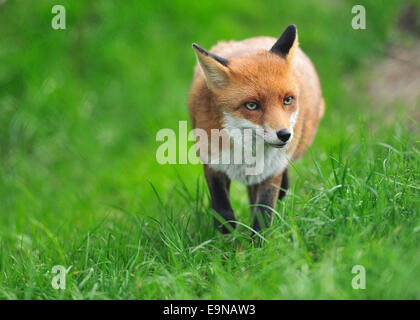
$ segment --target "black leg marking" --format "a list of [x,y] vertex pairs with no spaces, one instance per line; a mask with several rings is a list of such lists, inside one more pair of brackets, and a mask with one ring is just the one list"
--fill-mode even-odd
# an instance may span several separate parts
[[252,205],[256,203],[257,189],[257,185],[250,185],[252,186],[248,186],[248,193],[250,204]]
[[263,228],[269,227],[272,223],[273,213],[268,207],[272,208],[274,205],[278,196],[278,188],[274,187],[263,188],[259,187],[257,194],[257,201],[255,209],[254,207],[254,212],[253,229],[258,232]]
[[[211,197],[212,209],[218,213],[224,220],[229,221],[229,224],[234,230],[237,224],[233,222],[237,220],[236,219],[230,202],[229,195],[230,179],[223,173],[214,171],[207,166],[204,167],[205,174]],[[215,218],[214,221],[216,227],[223,233],[228,233],[231,231],[225,226],[226,222],[224,223]]]
[[[272,208],[274,208],[279,196],[280,185],[282,185],[283,172],[282,173],[267,180],[255,186],[255,205],[252,212],[254,217],[252,229],[256,232],[260,232],[264,228],[271,226],[273,218],[273,212]],[[253,235],[255,239],[255,232]]]
[[282,179],[281,188],[279,194],[279,200],[281,200],[286,194],[289,187],[289,180],[288,171],[286,168],[285,171],[284,170]]

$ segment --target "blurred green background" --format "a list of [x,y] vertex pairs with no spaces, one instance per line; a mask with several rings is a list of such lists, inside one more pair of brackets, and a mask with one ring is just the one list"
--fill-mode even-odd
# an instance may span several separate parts
[[[373,75],[374,68],[387,58],[395,44],[409,49],[418,46],[418,17],[406,27],[404,14],[419,3],[411,1],[362,1],[366,8],[367,30],[351,29],[351,8],[360,2],[319,0],[299,1],[182,1],[0,1],[0,285],[2,298],[318,298],[354,297],[355,291],[323,289],[320,279],[317,289],[309,285],[308,290],[249,288],[237,292],[227,279],[214,282],[210,273],[200,271],[195,281],[185,274],[177,278],[177,273],[189,268],[167,249],[161,233],[154,231],[150,217],[157,220],[164,233],[162,218],[168,210],[176,226],[180,226],[197,212],[192,204],[197,203],[206,215],[187,231],[195,235],[190,239],[177,238],[183,245],[194,246],[220,235],[213,233],[207,193],[200,165],[159,165],[155,159],[157,131],[163,128],[177,129],[179,120],[189,120],[186,103],[195,61],[191,43],[196,42],[207,49],[220,40],[241,39],[262,35],[278,37],[287,25],[293,23],[298,27],[300,45],[313,61],[319,73],[327,109],[311,152],[292,171],[292,190],[298,197],[309,199],[322,188],[322,181],[312,159],[316,159],[327,180],[331,177],[330,154],[335,152],[346,157],[363,143],[363,131],[375,142],[390,143],[394,137],[418,137],[415,121],[410,121],[419,111],[417,101],[414,109],[406,106],[404,99],[397,98],[392,107],[381,108],[369,91],[371,84],[379,79]],[[73,265],[68,291],[60,292],[50,289],[48,274],[54,264]],[[242,221],[248,225],[250,219],[245,188],[234,183],[233,202]],[[54,30],[51,26],[53,4],[62,4],[66,9],[66,30]],[[405,206],[413,213],[409,228],[416,227],[418,200],[410,200],[416,189],[404,195]],[[227,251],[234,256],[242,252],[219,244],[220,251],[209,253],[200,264]],[[412,171],[406,182],[418,186],[418,166],[406,165]],[[363,297],[393,297],[402,291],[384,292],[378,289]],[[357,159],[349,160],[356,176],[365,174]],[[102,270],[81,287],[89,268]],[[407,297],[420,298],[418,286],[407,290]],[[323,236],[319,241],[334,252],[334,243]],[[418,258],[405,261],[407,267],[420,265]],[[412,272],[407,270],[402,286],[411,282]],[[369,151],[359,149],[353,155],[368,157]],[[381,151],[372,153],[371,159],[381,159]],[[232,274],[219,264],[219,274]],[[356,249],[359,245],[353,238],[346,238]],[[152,247],[154,251],[138,255],[146,247]],[[317,248],[312,253],[325,253],[326,248]],[[191,270],[199,270],[198,264],[191,263]],[[416,252],[414,243],[406,252]],[[122,292],[119,284],[129,282]],[[149,233],[149,242],[140,242]],[[249,282],[260,283],[258,276]],[[373,252],[365,251],[366,259]]]

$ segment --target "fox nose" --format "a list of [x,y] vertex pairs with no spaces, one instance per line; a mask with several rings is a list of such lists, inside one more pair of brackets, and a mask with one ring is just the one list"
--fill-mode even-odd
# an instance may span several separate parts
[[285,143],[290,139],[291,133],[289,130],[286,129],[282,129],[276,132],[277,136],[281,141]]

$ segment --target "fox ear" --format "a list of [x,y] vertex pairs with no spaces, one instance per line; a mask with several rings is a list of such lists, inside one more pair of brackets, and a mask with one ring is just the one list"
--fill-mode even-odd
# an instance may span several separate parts
[[229,71],[228,64],[228,60],[220,57],[207,51],[195,43],[192,45],[196,53],[197,59],[206,79],[207,85],[211,90],[215,90],[224,88],[228,83],[228,77]]
[[270,50],[272,52],[280,55],[287,60],[288,60],[293,56],[294,52],[298,45],[297,29],[295,25],[293,24],[287,27],[283,33]]

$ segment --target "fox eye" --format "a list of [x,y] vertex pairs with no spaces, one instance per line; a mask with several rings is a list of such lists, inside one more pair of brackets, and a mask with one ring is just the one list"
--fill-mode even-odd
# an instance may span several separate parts
[[258,109],[259,107],[259,105],[257,103],[253,102],[248,102],[244,103],[244,106],[249,110],[253,111]]
[[293,96],[289,96],[285,98],[284,99],[283,101],[284,105],[291,105],[293,101]]

